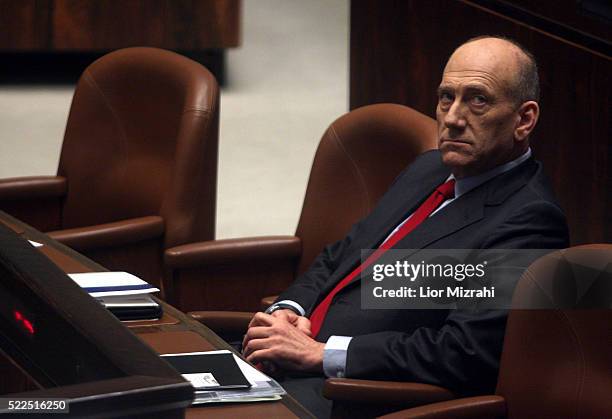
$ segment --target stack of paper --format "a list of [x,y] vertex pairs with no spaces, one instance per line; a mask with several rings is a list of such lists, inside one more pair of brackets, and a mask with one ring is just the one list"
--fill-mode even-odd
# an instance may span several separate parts
[[[212,351],[162,355],[162,357],[192,356],[196,357],[217,354],[232,354],[237,365],[246,379],[250,384],[250,388],[242,388],[228,389],[219,384],[217,387],[209,385],[205,390],[199,390],[201,387],[201,375],[211,373],[208,371],[199,371],[200,374],[182,374],[196,388],[194,404],[229,402],[248,402],[278,400],[282,395],[286,394],[285,390],[274,380],[262,373],[246,362],[234,354],[226,350]],[[207,380],[208,382],[223,381],[221,377],[212,377]]]
[[87,273],[69,274],[70,278],[101,303],[121,320],[132,320],[155,319],[161,317],[162,311],[161,306],[150,297],[150,293],[159,292],[158,289],[139,278],[126,272],[93,272]]

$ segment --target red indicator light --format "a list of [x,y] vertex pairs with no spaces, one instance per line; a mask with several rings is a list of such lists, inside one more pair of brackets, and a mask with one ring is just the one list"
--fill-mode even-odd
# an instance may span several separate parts
[[29,333],[33,335],[34,333],[34,328],[32,324],[29,320],[25,319],[23,321],[24,328],[25,327]]
[[20,312],[16,310],[14,312],[14,316],[17,322],[19,322],[24,329],[32,335],[34,335],[35,331],[33,323],[29,320]]

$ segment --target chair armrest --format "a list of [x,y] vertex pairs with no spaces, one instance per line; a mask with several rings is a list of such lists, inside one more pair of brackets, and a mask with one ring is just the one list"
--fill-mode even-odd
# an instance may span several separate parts
[[253,261],[281,259],[294,259],[300,256],[301,250],[301,240],[294,236],[266,236],[260,237],[215,240],[183,245],[167,249],[165,253],[165,263],[168,268],[188,268],[206,265],[214,265],[230,263],[240,263]]
[[134,243],[162,236],[164,232],[164,221],[162,217],[158,216],[147,216],[114,222],[96,225],[55,231],[48,233],[50,237],[78,251],[87,251],[96,249],[107,248]]
[[449,418],[460,419],[502,419],[507,417],[505,399],[500,396],[490,395],[465,398],[441,402],[404,410],[380,417],[386,419],[445,419]]
[[29,177],[0,179],[0,209],[12,215],[22,221],[41,231],[55,230],[61,227],[61,206],[67,191],[67,179],[59,176],[38,176],[36,177]]
[[183,311],[210,310],[259,311],[262,297],[280,293],[293,281],[301,251],[301,239],[293,236],[267,236],[236,239],[229,239],[201,242],[174,247],[166,250],[164,256],[165,267],[167,271],[165,288],[169,302]]
[[67,191],[67,182],[66,178],[59,176],[37,176],[33,177],[25,177],[0,179],[0,201],[11,200],[17,200],[26,199],[30,200],[42,198],[48,198],[61,197],[65,195]]
[[227,341],[231,341],[242,337],[246,331],[251,320],[255,313],[251,312],[225,311],[197,311],[186,313],[191,317],[203,324],[212,330]]
[[417,406],[451,399],[455,398],[454,394],[447,389],[433,385],[409,382],[379,381],[371,380],[330,378],[326,380],[323,390],[323,395],[328,399],[339,401],[380,404],[401,404],[405,406]]

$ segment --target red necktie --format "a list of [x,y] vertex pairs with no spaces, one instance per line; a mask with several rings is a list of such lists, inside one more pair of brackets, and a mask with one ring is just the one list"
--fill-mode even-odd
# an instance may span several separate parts
[[384,252],[392,247],[414,229],[423,221],[439,206],[446,200],[454,198],[454,190],[455,180],[451,179],[437,188],[421,205],[405,223],[394,233],[373,253],[361,264],[355,268],[352,272],[336,285],[330,293],[319,304],[310,316],[312,336],[316,337],[321,327],[333,299],[336,294],[347,285],[365,269],[381,256]]

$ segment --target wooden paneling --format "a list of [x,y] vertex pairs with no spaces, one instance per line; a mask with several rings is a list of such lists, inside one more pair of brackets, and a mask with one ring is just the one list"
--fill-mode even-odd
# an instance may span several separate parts
[[45,51],[101,51],[133,46],[151,46],[184,51],[196,51],[234,47],[240,45],[240,0],[25,0],[0,0],[0,50]]
[[[602,11],[604,4],[607,0],[558,0],[553,3],[555,7],[551,7],[551,2],[527,0],[510,0],[509,4],[523,9],[551,20],[599,38],[610,40],[612,37],[612,27],[607,19],[603,15]],[[611,6],[607,5],[609,14]]]
[[611,93],[609,77],[612,72],[612,60],[609,55],[568,42],[558,36],[541,31],[467,1],[433,0],[428,1],[408,0],[353,0],[351,6],[351,50],[350,103],[352,109],[367,104],[383,102],[403,103],[435,118],[435,93],[447,58],[458,45],[471,37],[486,34],[501,34],[515,39],[533,52],[539,63],[542,89],[541,118],[532,140],[535,155],[543,163],[568,218],[573,244],[612,241],[612,142],[610,106]]
[[50,34],[50,17],[51,9],[50,5],[52,0],[0,0],[0,48],[6,50],[33,49],[43,49],[48,47],[50,43],[49,32]]
[[171,49],[196,50],[237,46],[239,42],[239,3],[231,0],[218,1],[214,0],[107,0],[103,2],[95,0],[55,0],[55,8],[53,16],[54,40],[54,47],[59,50],[72,50],[85,49],[102,50],[141,45],[153,46]]
[[[188,21],[192,19],[195,27],[199,28],[194,37],[194,49],[230,47],[236,47],[240,45],[241,41],[240,21],[241,11],[241,2],[237,0],[193,0],[189,2],[183,0],[184,3],[193,3],[193,7],[184,7],[180,9],[175,6],[171,9],[176,13],[182,12],[179,17],[172,15],[172,20],[177,22],[177,28],[180,29],[182,21]],[[171,1],[173,5],[176,3]]]

